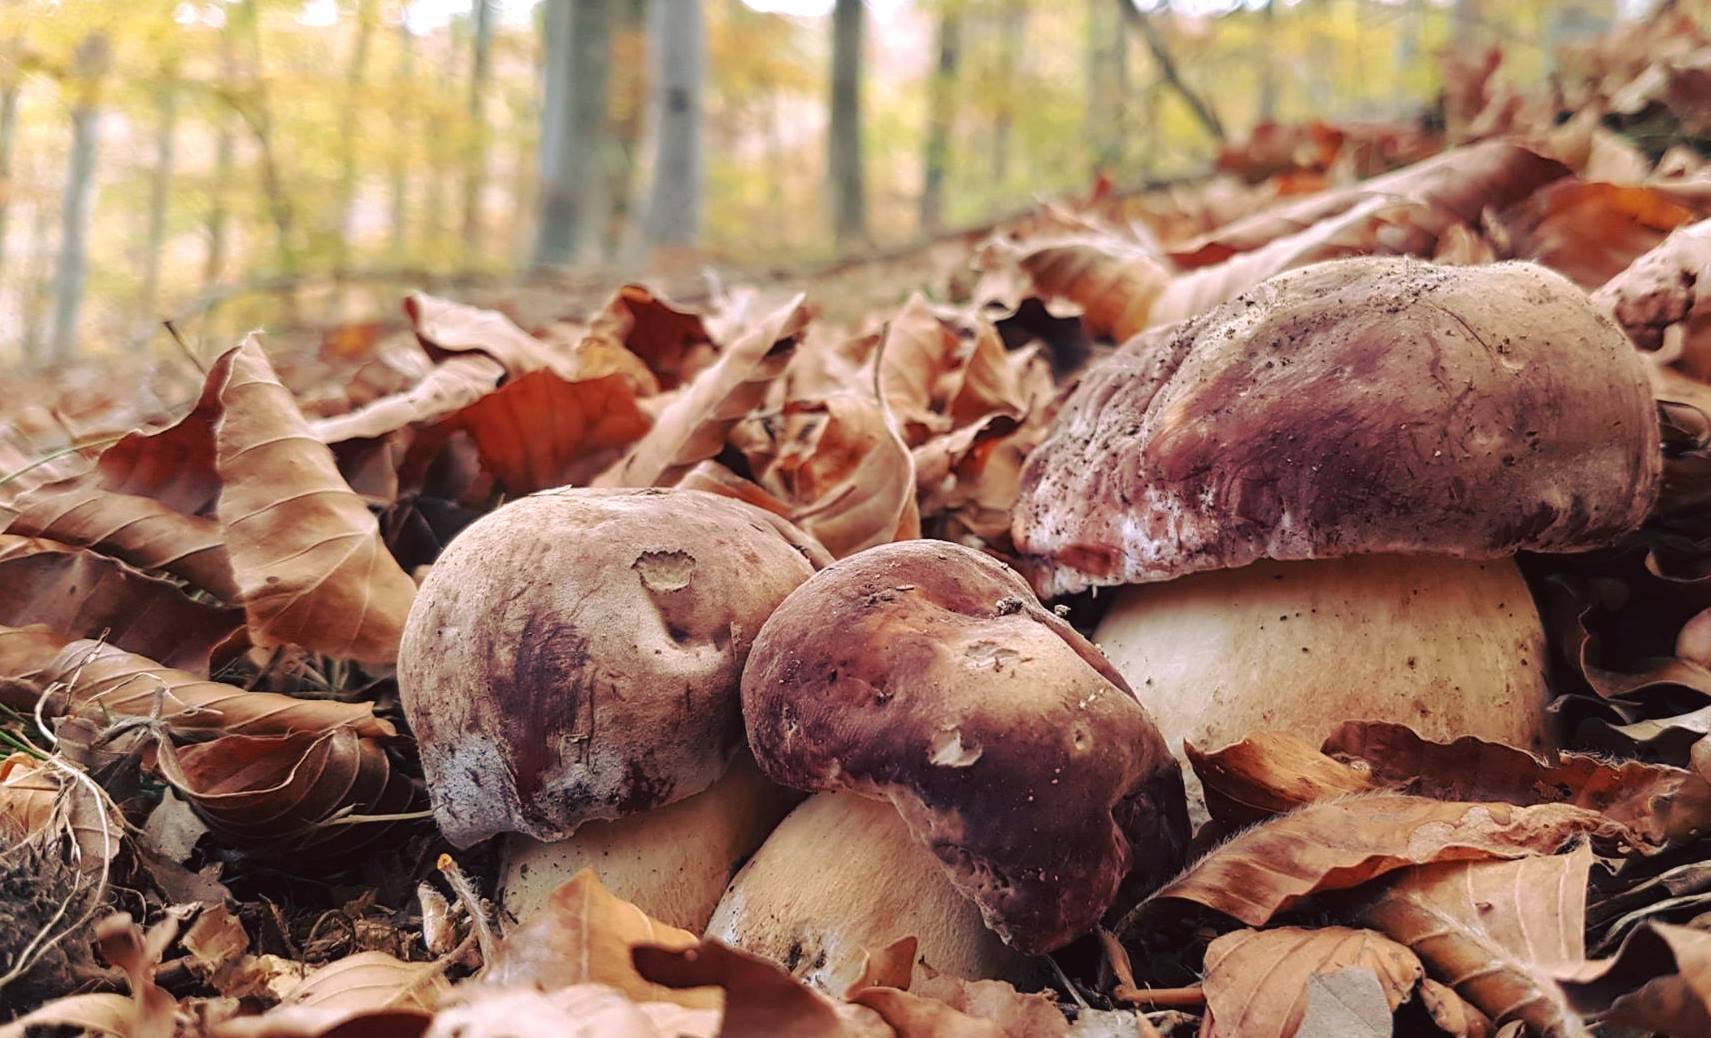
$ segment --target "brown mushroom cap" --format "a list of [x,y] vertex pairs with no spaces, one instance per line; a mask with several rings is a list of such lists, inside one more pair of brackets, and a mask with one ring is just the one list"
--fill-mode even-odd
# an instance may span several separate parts
[[822,550],[777,516],[744,503],[697,491],[558,489],[508,503],[468,527],[444,551],[419,591],[403,634],[398,671],[402,707],[417,739],[436,815],[448,840],[461,847],[509,830],[544,840],[563,839],[589,819],[612,819],[691,796],[719,778],[743,742],[737,685],[750,644],[773,608],[827,558]]
[[1565,278],[1529,263],[1453,268],[1404,259],[1370,258],[1329,262],[1285,273],[1182,325],[1133,340],[1082,378],[1049,437],[1027,462],[1013,524],[1015,543],[1039,565],[1031,573],[1042,594],[1161,580],[1203,570],[1240,567],[1262,558],[1291,560],[1385,553],[1491,558],[1528,550],[1567,552],[1601,547],[1640,524],[1656,497],[1661,473],[1657,420],[1643,363],[1623,334]]
[[774,612],[755,641],[741,686],[751,748],[763,770],[781,784],[812,791],[847,790],[893,803],[915,837],[933,851],[957,887],[979,906],[988,925],[1015,948],[1036,953],[1058,947],[1093,927],[1132,868],[1143,883],[1160,881],[1180,865],[1187,835],[1182,773],[1142,706],[1095,648],[1037,600],[1017,573],[977,551],[942,541],[908,541],[881,546],[844,559],[809,579]]

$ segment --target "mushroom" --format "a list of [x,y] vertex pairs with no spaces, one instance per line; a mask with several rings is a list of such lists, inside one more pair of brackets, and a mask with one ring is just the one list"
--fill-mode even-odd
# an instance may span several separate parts
[[791,965],[817,981],[854,974],[859,949],[876,950],[903,936],[915,936],[920,960],[941,972],[985,977],[1015,959],[994,938],[1027,955],[1054,950],[1093,928],[1128,879],[1134,889],[1156,885],[1180,866],[1187,836],[1181,770],[1129,688],[1092,645],[1037,600],[1017,573],[977,551],[941,541],[905,541],[870,549],[834,563],[793,591],[762,627],[743,673],[742,698],[750,746],[762,771],[782,785],[818,793],[785,820],[734,880],[713,917],[711,935]]
[[1401,258],[1327,262],[1284,274],[1177,327],[1137,338],[1081,378],[1048,438],[1027,460],[1012,533],[1043,596],[1123,584],[1093,636],[1149,708],[1171,745],[1212,749],[1264,728],[1318,738],[1349,717],[1405,723],[1431,739],[1474,735],[1530,747],[1548,743],[1546,649],[1538,613],[1512,557],[1517,551],[1576,552],[1607,545],[1639,526],[1660,490],[1659,433],[1643,363],[1621,332],[1563,277],[1529,263],[1450,268]]
[[737,760],[744,746],[738,681],[751,644],[771,610],[829,558],[817,544],[771,513],[738,501],[698,491],[556,489],[521,498],[474,522],[447,547],[421,587],[402,636],[398,674],[402,706],[418,743],[436,818],[448,840],[462,848],[501,833],[525,835],[510,848],[506,908],[519,918],[583,865],[596,865],[606,886],[666,922],[699,931],[733,871],[800,797],[777,787]]

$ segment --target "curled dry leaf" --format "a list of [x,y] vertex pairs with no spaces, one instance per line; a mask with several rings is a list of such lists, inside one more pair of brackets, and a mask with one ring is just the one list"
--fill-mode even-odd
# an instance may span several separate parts
[[113,644],[197,673],[207,673],[211,652],[243,624],[238,612],[197,602],[171,582],[144,575],[112,559],[47,540],[0,534],[0,609],[0,624],[16,626],[41,624],[62,635],[81,638],[101,638]]
[[398,734],[392,724],[375,716],[372,703],[300,698],[277,693],[249,691],[230,685],[202,679],[191,673],[163,666],[145,657],[98,641],[86,640],[68,643],[45,668],[42,679],[58,686],[44,705],[49,716],[74,713],[99,719],[115,717],[156,717],[171,731],[182,733],[203,731],[227,735],[276,735],[325,732],[346,725],[362,736],[384,737]]
[[1246,825],[1320,801],[1371,791],[1377,787],[1368,774],[1326,755],[1308,740],[1287,732],[1259,732],[1243,741],[1206,753],[1188,743],[1183,747],[1189,763],[1203,784],[1208,809],[1214,819],[1228,826]]
[[312,422],[311,427],[317,438],[329,445],[387,436],[414,424],[431,422],[452,414],[478,401],[496,388],[506,372],[498,363],[485,355],[470,355],[449,358],[437,365],[412,387],[399,393],[383,397],[349,413]]
[[951,418],[935,405],[935,388],[958,364],[961,342],[959,334],[931,312],[923,296],[916,292],[887,324],[879,354],[878,391],[898,421],[906,443],[916,447],[931,436],[949,430]]
[[530,987],[498,987],[468,984],[458,989],[447,1004],[437,1012],[422,1038],[523,1038],[527,1035],[549,1034],[556,1038],[713,1038],[720,1033],[720,1015],[717,1010],[688,1008],[674,1003],[633,1002],[620,991],[600,984],[583,984],[544,992]]
[[121,1038],[131,1038],[131,1022],[134,1012],[132,1000],[127,996],[111,993],[88,993],[56,999],[25,1014],[0,1027],[0,1038],[26,1038],[47,1028],[74,1028],[84,1032]]
[[220,491],[220,478],[215,469],[215,445],[214,426],[221,412],[218,380],[211,373],[191,411],[167,428],[130,433],[104,450],[97,461],[103,487],[112,492],[149,497],[182,514],[194,516],[210,515]]
[[635,444],[623,460],[594,481],[598,486],[672,486],[694,465],[715,456],[724,445],[728,431],[764,401],[769,385],[784,372],[810,319],[800,295],[753,326],[724,351],[717,362],[697,375],[658,415],[653,427]]
[[607,985],[635,1001],[672,1002],[695,1008],[718,1009],[724,998],[717,990],[698,989],[678,990],[645,980],[631,961],[631,949],[644,945],[676,950],[698,945],[698,936],[655,920],[634,905],[608,892],[591,869],[584,869],[553,892],[539,912],[524,921],[503,939],[484,977],[487,982],[502,986],[521,985],[550,990],[585,984]]
[[497,362],[513,377],[553,366],[553,356],[546,343],[530,335],[498,311],[476,307],[417,292],[405,297],[404,310],[423,348],[438,361],[463,353],[480,353]]
[[[1332,926],[1318,929],[1284,928],[1263,931],[1241,930],[1219,937],[1206,949],[1204,987],[1210,1021],[1209,1035],[1236,1038],[1295,1038],[1307,1009],[1309,979],[1353,965],[1369,968],[1376,977],[1391,1012],[1410,998],[1425,974],[1418,958],[1407,948],[1374,931]],[[1304,1038],[1315,1032],[1302,1032]]]
[[716,350],[700,314],[679,308],[646,286],[631,284],[622,286],[590,322],[589,336],[609,338],[640,358],[657,378],[660,388],[670,390],[685,382],[712,361]]
[[1584,968],[1585,893],[1593,854],[1584,844],[1571,853],[1497,862],[1460,862],[1426,865],[1404,872],[1363,914],[1363,921],[1413,949],[1433,973],[1500,1025],[1520,1020],[1535,1033],[1552,1038],[1590,1035],[1584,1021],[1557,980]]
[[1005,1038],[1055,1038],[1071,1032],[1052,995],[1043,992],[1023,993],[1007,982],[999,980],[968,980],[944,974],[926,977],[912,986],[912,993],[941,1002],[968,1016],[996,1024]]
[[1584,182],[1576,179],[1562,179],[1499,214],[1495,227],[1509,257],[1534,260],[1560,272],[1589,292],[1605,284],[1644,254],[1660,245],[1671,231],[1703,214],[1664,191],[1648,186]]
[[697,945],[676,949],[640,945],[631,951],[636,971],[646,980],[676,989],[713,986],[723,989],[726,1002],[718,1038],[767,1038],[787,1034],[797,1038],[890,1038],[894,1033],[875,1012],[865,1007],[836,1002],[806,986],[772,962],[711,940],[704,940]]
[[[181,513],[152,498],[109,491],[98,485],[96,478],[88,475],[34,488],[17,497],[10,510],[14,513],[5,529],[14,534],[45,538],[76,547],[89,547],[145,570],[161,570],[228,601],[236,600],[237,592],[217,522],[210,519]],[[0,520],[9,510],[0,505]]]
[[1349,722],[1332,732],[1323,746],[1324,753],[1340,759],[1358,761],[1375,786],[1447,800],[1499,801],[1520,805],[1563,803],[1596,811],[1656,843],[1711,823],[1711,815],[1697,819],[1677,809],[1686,806],[1680,795],[1693,777],[1683,769],[1634,761],[1615,762],[1593,755],[1548,751],[1541,755],[1468,736],[1444,744],[1426,740],[1404,725],[1370,722]]
[[217,469],[224,483],[217,507],[254,643],[265,646],[293,643],[335,656],[373,663],[391,663],[416,587],[383,545],[375,518],[340,475],[330,450],[310,433],[289,392],[278,381],[258,340],[253,335],[218,360],[209,378],[218,382],[222,412],[216,428]]
[[1711,1033],[1711,934],[1704,930],[1653,922],[1629,934],[1614,958],[1592,965],[1566,985],[1571,999],[1577,1007],[1609,1023],[1678,1038],[1696,1038]]
[[163,954],[176,933],[177,923],[170,915],[145,933],[135,924],[128,913],[115,913],[97,922],[94,929],[96,940],[103,957],[125,973],[131,996],[131,1012],[125,1033],[126,1038],[172,1038],[175,1031],[177,1000],[154,982],[153,976]]
[[47,668],[68,641],[45,625],[35,624],[17,628],[0,626],[0,704],[21,713],[31,713],[50,680],[46,675]]
[[1311,805],[1250,829],[1203,857],[1183,875],[1151,896],[1124,922],[1127,928],[1148,907],[1167,900],[1189,900],[1257,927],[1316,893],[1354,888],[1397,869],[1434,862],[1520,858],[1552,852],[1573,839],[1587,836],[1618,843],[1630,839],[1626,828],[1588,810],[1558,803],[1532,806],[1449,802],[1382,792]]
[[335,820],[345,814],[392,815],[411,809],[416,795],[409,779],[397,771],[382,746],[345,726],[326,731],[274,736],[226,735],[209,742],[178,749],[165,742],[158,744],[157,768],[162,778],[176,790],[216,834],[255,853],[326,857],[347,853],[387,834],[389,823],[340,823]]
[[[1020,270],[1034,291],[1046,299],[1065,299],[1079,307],[1088,334],[1123,341],[1154,323],[1152,309],[1171,281],[1170,273],[1155,255],[1133,242],[1110,235],[1090,235],[1017,243],[997,238],[982,248],[979,263],[987,271]],[[1002,289],[991,286],[976,293],[995,296],[1011,309],[1022,301],[1014,288]]]
[[583,484],[614,461],[620,452],[646,433],[652,421],[638,408],[632,383],[617,373],[572,382],[546,369],[518,377],[424,430],[410,454],[430,459],[446,438],[464,432],[473,442],[481,464],[508,495],[518,496],[555,486]]
[[[51,839],[66,831],[76,844],[80,868],[86,872],[99,871],[103,862],[115,858],[121,845],[122,821],[87,785],[71,780],[66,773],[32,755],[18,752],[0,761],[0,848],[11,849],[24,843]],[[104,810],[108,814],[105,825],[101,817]]]

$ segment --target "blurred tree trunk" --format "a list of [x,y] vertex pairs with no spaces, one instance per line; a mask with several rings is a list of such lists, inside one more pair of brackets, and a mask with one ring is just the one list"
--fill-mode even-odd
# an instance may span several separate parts
[[1126,150],[1128,129],[1126,107],[1128,89],[1127,42],[1121,8],[1133,0],[1089,0],[1087,15],[1087,58],[1088,80],[1084,135],[1091,150],[1093,174],[1110,173],[1121,164]]
[[[206,288],[216,285],[223,275],[226,257],[229,214],[227,207],[228,183],[233,173],[235,143],[231,113],[221,110],[215,116],[217,127],[216,132],[214,170],[209,190],[209,206],[206,219],[207,249],[204,262],[203,281]],[[220,66],[222,80],[228,90],[236,83],[237,75],[233,38],[233,20],[229,19],[222,31],[220,45]]]
[[866,238],[867,230],[861,129],[861,91],[864,12],[862,0],[835,0],[832,17],[832,55],[830,117],[828,139],[828,167],[835,220],[835,233],[839,247],[846,247]]
[[155,164],[151,176],[147,229],[144,247],[142,282],[139,297],[139,309],[147,320],[153,321],[157,304],[161,260],[166,234],[176,153],[175,140],[177,127],[179,82],[177,68],[170,65],[164,69],[157,99],[157,119],[155,149]]
[[541,126],[539,213],[533,263],[536,268],[561,265],[599,252],[608,197],[603,171],[607,146],[606,101],[610,64],[611,5],[607,0],[547,0],[547,86]]
[[919,204],[919,222],[922,229],[930,233],[942,228],[944,186],[948,175],[950,132],[955,113],[955,87],[960,57],[962,18],[959,0],[947,0],[938,22],[936,38],[937,64],[929,86],[928,122],[923,154],[923,184]]
[[1481,16],[1480,6],[1478,0],[1455,0],[1453,11],[1455,45],[1460,50],[1478,45]]
[[[285,186],[273,144],[271,109],[264,72],[264,57],[255,3],[232,4],[228,9],[234,21],[240,20],[249,38],[253,82],[247,105],[240,105],[237,110],[245,117],[254,135],[259,152],[263,191],[275,229],[276,248],[280,274],[289,280],[295,277],[298,267],[295,240],[295,214],[292,199]],[[295,319],[297,299],[295,291],[288,290],[283,296],[288,318]]]
[[[452,193],[456,189],[448,180],[456,173],[458,156],[452,136],[437,127],[430,127],[427,135],[428,169],[424,203],[423,236],[427,246],[425,251],[428,264],[437,266],[448,253],[446,238],[451,226],[448,219]],[[449,43],[445,50],[443,70],[438,78],[432,77],[428,89],[435,111],[448,112],[452,89],[458,81],[461,40],[457,22],[448,27]]]
[[86,250],[89,216],[93,199],[99,129],[101,82],[110,64],[110,48],[105,35],[95,34],[84,39],[76,49],[69,87],[71,94],[72,142],[62,204],[60,250],[55,282],[54,321],[51,356],[55,364],[67,362],[75,353],[79,312],[86,278]]
[[648,107],[653,157],[650,184],[641,225],[647,250],[692,246],[697,239],[700,225],[702,160],[701,151],[701,96],[705,30],[699,0],[651,0],[648,9],[647,44],[650,54],[650,95]]
[[[393,115],[393,125],[398,133],[391,165],[390,206],[390,237],[389,250],[394,263],[402,264],[406,255],[408,240],[409,190],[409,162],[413,141],[411,133],[413,123],[409,110],[401,106]],[[415,38],[406,21],[401,20],[398,27],[399,39],[399,94],[411,97],[416,85],[415,54]]]
[[0,275],[5,269],[8,220],[15,185],[13,173],[14,163],[14,145],[16,141],[20,84],[14,79],[8,79],[0,88]]
[[354,231],[358,179],[356,142],[360,115],[363,107],[360,102],[365,84],[371,38],[377,18],[377,0],[358,0],[356,13],[357,29],[352,52],[346,71],[346,92],[342,107],[338,141],[339,172],[336,196],[337,214],[334,247],[334,271],[337,276],[348,274],[351,241]]
[[[646,138],[650,130],[649,91],[653,72],[650,59],[614,61],[608,86],[608,131],[610,135],[601,169],[607,185],[609,199],[603,221],[603,255],[623,251],[632,257],[643,249],[642,210],[647,183],[637,183],[646,175],[642,153],[649,143]],[[612,46],[614,55],[645,55],[653,53],[647,40],[649,0],[616,0]]]
[[998,60],[1000,89],[994,120],[991,159],[991,177],[994,185],[1004,185],[1008,179],[1016,92],[1015,79],[1020,63],[1027,11],[1020,0],[1005,0],[999,14]]
[[1222,143],[1227,137],[1220,119],[1207,101],[1186,82],[1162,34],[1149,15],[1130,3],[1124,3],[1122,7],[1126,20],[1137,29],[1154,60],[1160,79],[1171,87],[1187,106],[1194,117],[1215,141]]
[[53,207],[38,200],[31,208],[26,268],[22,273],[20,289],[24,355],[32,365],[42,365],[49,361],[43,346],[47,330],[46,314],[53,281],[53,245],[51,238]]
[[471,17],[472,29],[472,60],[466,109],[469,123],[469,136],[465,158],[462,204],[462,240],[472,255],[479,254],[482,229],[481,198],[486,172],[488,129],[484,104],[490,79],[494,8],[494,0],[474,0]]
[[1260,69],[1259,102],[1257,108],[1260,121],[1271,122],[1276,120],[1278,93],[1277,57],[1278,51],[1276,6],[1277,0],[1266,0],[1261,10],[1260,52],[1259,57]]

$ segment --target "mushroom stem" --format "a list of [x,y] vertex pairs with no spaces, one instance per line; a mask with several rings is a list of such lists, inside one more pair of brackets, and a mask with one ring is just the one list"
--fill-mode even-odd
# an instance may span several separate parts
[[[1170,747],[1180,755],[1184,740],[1209,751],[1263,730],[1282,731],[1319,741],[1346,719],[1405,723],[1426,738],[1444,740],[1467,734],[1536,750],[1550,743],[1545,637],[1538,611],[1513,559],[1475,560],[1420,556],[1353,556],[1326,560],[1261,563],[1121,589],[1095,632],[1095,639],[1150,712]],[[1200,783],[1189,774],[1191,809],[1199,810]]]
[[801,794],[770,782],[745,751],[734,759],[726,774],[702,792],[665,806],[616,820],[586,822],[568,839],[544,843],[516,833],[506,836],[500,899],[506,914],[516,920],[526,919],[542,907],[553,892],[586,866],[594,869],[607,889],[664,923],[699,933],[706,925],[734,873],[801,798]]
[[799,978],[837,995],[860,977],[868,956],[909,935],[917,939],[916,973],[923,967],[969,979],[1017,976],[1027,960],[984,926],[978,909],[952,886],[934,855],[915,840],[892,805],[848,792],[814,795],[789,814],[730,885],[708,925],[705,935],[780,962]]

